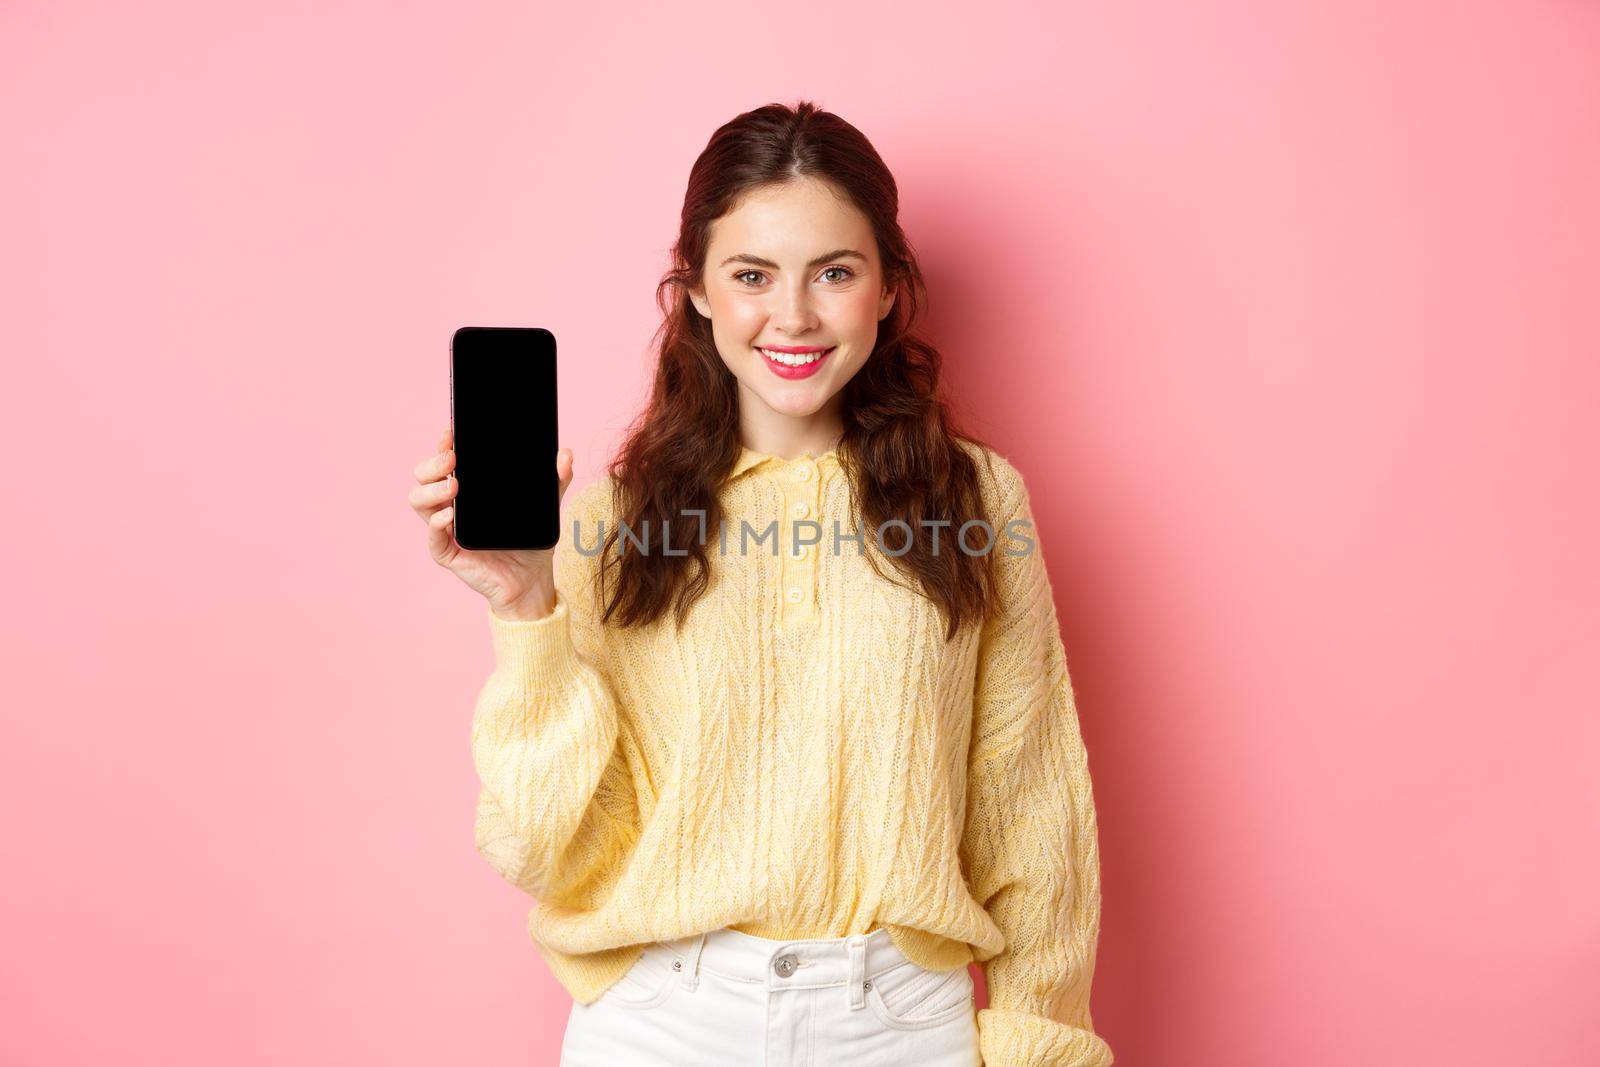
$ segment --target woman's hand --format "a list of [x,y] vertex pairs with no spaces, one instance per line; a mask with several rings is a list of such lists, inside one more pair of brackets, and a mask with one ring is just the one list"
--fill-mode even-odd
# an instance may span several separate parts
[[[503,618],[529,620],[548,616],[556,604],[553,565],[554,549],[469,551],[458,546],[451,532],[458,481],[450,475],[455,465],[452,430],[447,428],[440,441],[438,453],[418,463],[413,472],[418,484],[407,496],[412,507],[429,528],[429,548],[432,558],[486,598],[495,613]],[[572,450],[563,447],[556,454],[556,468],[559,480],[558,508],[572,478]]]

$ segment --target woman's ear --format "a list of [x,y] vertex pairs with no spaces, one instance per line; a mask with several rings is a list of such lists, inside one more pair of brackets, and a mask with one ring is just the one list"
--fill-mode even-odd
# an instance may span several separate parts
[[898,290],[898,285],[889,285],[884,287],[884,294],[880,299],[878,314],[878,320],[882,321],[890,312],[894,304]]
[[688,291],[691,301],[699,313],[708,320],[712,318],[710,305],[703,290],[697,287],[688,288]]

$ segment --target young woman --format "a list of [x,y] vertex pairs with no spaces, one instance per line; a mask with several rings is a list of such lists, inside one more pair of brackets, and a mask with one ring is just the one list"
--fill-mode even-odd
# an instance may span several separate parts
[[[897,185],[866,137],[842,119],[803,102],[746,112],[717,130],[691,170],[672,267],[657,289],[664,316],[652,396],[605,475],[572,498],[560,542],[552,551],[468,552],[452,541],[452,441],[416,467],[412,504],[428,524],[431,556],[486,598],[496,666],[477,698],[470,741],[480,779],[475,844],[492,867],[533,898],[529,935],[574,1000],[561,1054],[563,1067],[917,1064],[921,1067],[1105,1066],[1113,1061],[1089,1014],[1101,900],[1093,792],[1055,611],[1024,479],[1002,455],[954,427],[939,390],[940,354],[913,332],[924,283],[898,219]],[[975,1013],[972,961],[984,966],[990,1006]],[[563,447],[555,460],[564,497],[574,457]]]

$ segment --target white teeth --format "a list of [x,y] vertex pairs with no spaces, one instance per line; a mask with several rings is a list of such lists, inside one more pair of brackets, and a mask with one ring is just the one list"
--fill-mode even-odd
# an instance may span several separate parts
[[765,349],[757,349],[766,357],[789,366],[803,366],[814,362],[828,353],[831,349],[818,352],[801,354],[776,352]]

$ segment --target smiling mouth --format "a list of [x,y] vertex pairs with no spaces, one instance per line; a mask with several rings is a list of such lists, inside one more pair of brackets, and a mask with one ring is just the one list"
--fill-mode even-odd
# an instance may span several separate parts
[[769,360],[787,367],[803,367],[814,363],[828,355],[833,351],[833,347],[813,352],[801,353],[794,353],[780,352],[758,347],[757,351]]

